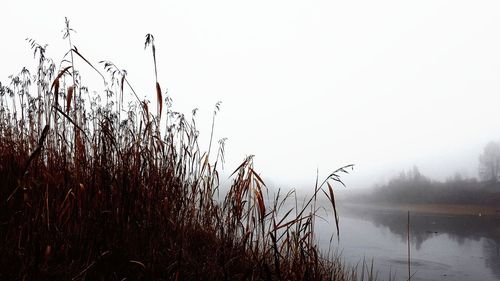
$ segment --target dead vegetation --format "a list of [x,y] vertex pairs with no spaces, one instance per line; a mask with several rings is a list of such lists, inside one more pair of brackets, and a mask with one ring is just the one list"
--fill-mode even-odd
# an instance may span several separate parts
[[[172,110],[169,97],[162,93],[157,77],[156,50],[153,36],[146,35],[146,48],[151,46],[156,78],[157,113],[152,114],[148,101],[141,100],[128,81],[125,71],[108,62],[94,65],[71,44],[71,29],[67,20],[65,37],[71,48],[59,66],[45,56],[45,46],[29,40],[39,64],[34,75],[24,68],[19,75],[12,76],[10,85],[0,85],[0,280],[357,280],[355,269],[344,267],[338,257],[323,258],[314,238],[317,196],[328,196],[338,221],[332,184],[341,182],[338,174],[347,172],[350,165],[337,170],[315,186],[313,195],[301,207],[285,209],[285,200],[293,199],[294,193],[272,195],[271,203],[266,206],[268,196],[265,183],[254,169],[252,157],[248,157],[234,170],[231,187],[223,200],[216,200],[219,183],[219,169],[224,159],[224,140],[220,141],[216,152],[203,152],[198,143],[199,134],[194,121]],[[107,91],[95,94],[81,83],[80,72],[73,66],[76,59],[105,80]],[[124,105],[124,95],[131,95],[135,101]]]

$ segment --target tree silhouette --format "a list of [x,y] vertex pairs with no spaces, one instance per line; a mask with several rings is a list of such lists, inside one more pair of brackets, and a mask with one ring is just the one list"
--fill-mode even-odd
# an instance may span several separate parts
[[480,179],[484,181],[488,181],[497,182],[499,178],[500,172],[500,143],[491,141],[484,148],[483,153],[479,157],[479,173]]

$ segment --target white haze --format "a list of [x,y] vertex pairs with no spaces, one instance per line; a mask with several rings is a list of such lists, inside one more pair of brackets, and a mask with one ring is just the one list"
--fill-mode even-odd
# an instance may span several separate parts
[[[68,46],[61,33],[66,15],[75,31],[73,41],[80,51],[94,62],[106,59],[127,70],[129,79],[143,95],[154,101],[154,77],[151,53],[143,48],[145,34],[153,33],[157,47],[160,83],[173,99],[175,109],[187,113],[196,107],[200,108],[198,120],[205,145],[209,137],[211,116],[215,102],[222,101],[222,108],[216,119],[215,138],[228,137],[226,152],[226,168],[229,173],[249,154],[256,154],[255,167],[270,181],[298,187],[314,183],[317,167],[321,176],[344,164],[356,164],[354,172],[344,178],[351,188],[370,186],[414,165],[418,166],[423,174],[442,180],[458,172],[466,176],[477,176],[478,154],[489,140],[500,140],[500,2],[496,1],[254,1],[7,1],[2,4],[1,25],[0,80],[6,83],[8,75],[19,72],[23,66],[34,66],[26,36],[49,45],[48,54],[59,62]],[[79,61],[77,67],[86,68]],[[93,83],[94,88],[103,86]]]

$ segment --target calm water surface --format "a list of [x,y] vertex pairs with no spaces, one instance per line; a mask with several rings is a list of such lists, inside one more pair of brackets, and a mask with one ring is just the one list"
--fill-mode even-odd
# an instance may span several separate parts
[[[411,280],[469,280],[500,281],[500,219],[491,217],[438,215],[428,214],[410,214],[411,226],[410,234],[411,246],[411,273],[414,274]],[[378,280],[388,280],[390,274],[398,280],[407,280],[408,274],[407,261],[407,213],[403,212],[372,209],[365,209],[344,207],[340,211],[340,242],[334,239],[332,243],[333,248],[342,252],[342,257],[347,263],[352,265],[361,264],[364,258],[369,265],[373,261],[374,270],[378,271]],[[331,222],[321,222],[318,219],[316,228],[322,250],[328,250],[330,239],[335,227]]]

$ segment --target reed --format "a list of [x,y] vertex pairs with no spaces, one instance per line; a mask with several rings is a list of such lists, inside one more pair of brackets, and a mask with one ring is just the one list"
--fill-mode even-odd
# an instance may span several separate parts
[[[338,219],[332,184],[342,183],[340,175],[348,172],[352,164],[338,169],[314,187],[313,194],[301,208],[283,209],[286,201],[293,200],[294,191],[283,195],[278,191],[267,205],[268,190],[260,175],[255,171],[252,156],[246,158],[233,172],[231,185],[223,200],[217,200],[219,185],[219,169],[224,160],[224,140],[219,140],[215,160],[209,161],[210,146],[207,153],[200,149],[198,131],[193,120],[172,109],[170,99],[161,89],[157,76],[156,49],[153,36],[146,36],[146,47],[151,46],[154,64],[157,111],[155,117],[150,110],[148,101],[139,99],[127,78],[127,73],[107,60],[95,65],[72,45],[70,21],[66,21],[65,37],[69,44],[69,51],[59,65],[45,55],[46,46],[28,40],[39,62],[34,76],[26,68],[18,75],[12,76],[10,85],[0,85],[0,254],[0,280],[337,280],[359,280],[354,269],[344,266],[339,257],[324,258],[314,239],[314,224],[317,196],[324,193],[331,202],[338,231]],[[74,62],[81,59],[82,67],[90,67],[105,83],[107,89],[101,93],[95,93],[82,83],[81,75]],[[124,95],[132,95],[134,101],[124,105]]]
[[410,240],[410,211],[408,211],[407,214],[407,257],[408,275],[408,280],[411,280],[411,258],[410,247],[411,249]]

